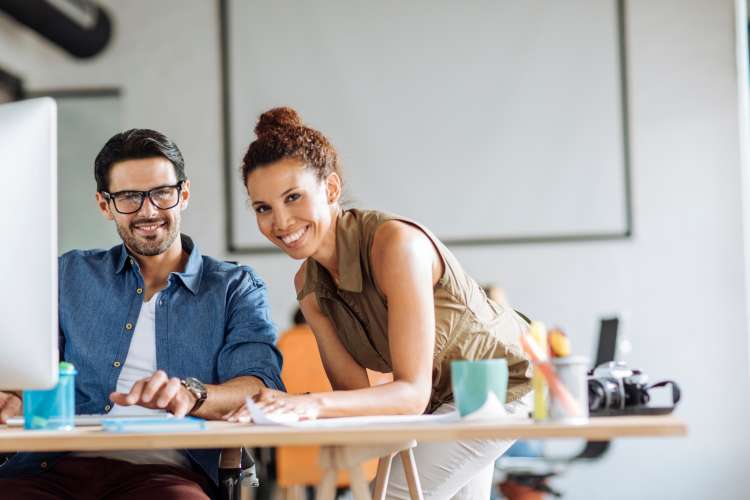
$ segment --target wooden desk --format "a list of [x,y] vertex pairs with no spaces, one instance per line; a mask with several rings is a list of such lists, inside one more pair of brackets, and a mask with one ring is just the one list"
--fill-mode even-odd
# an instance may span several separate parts
[[[512,422],[473,422],[378,425],[332,429],[319,428],[270,427],[216,422],[208,422],[206,431],[163,434],[115,434],[102,432],[98,427],[80,428],[70,431],[28,431],[0,426],[0,452],[25,451],[72,451],[194,448],[261,447],[305,445],[320,445],[329,450],[342,447],[362,445],[381,445],[388,443],[443,441],[480,438],[485,439],[531,439],[582,438],[588,440],[607,440],[626,437],[678,437],[687,435],[687,426],[675,416],[594,417],[585,425],[555,424],[535,424],[530,421]],[[325,493],[319,492],[319,498],[332,498],[333,478],[327,478],[331,483]],[[370,495],[361,484],[357,498],[366,498]]]
[[386,425],[329,429],[255,426],[222,422],[208,422],[206,431],[163,434],[122,434],[104,433],[97,427],[80,428],[70,431],[28,431],[0,426],[0,452],[17,451],[66,451],[192,448],[263,447],[305,445],[372,445],[413,440],[425,442],[479,438],[490,439],[526,439],[581,438],[589,440],[606,440],[625,437],[678,437],[687,435],[687,426],[675,416],[634,416],[630,417],[605,417],[593,418],[585,425],[520,422],[516,423],[474,422]]

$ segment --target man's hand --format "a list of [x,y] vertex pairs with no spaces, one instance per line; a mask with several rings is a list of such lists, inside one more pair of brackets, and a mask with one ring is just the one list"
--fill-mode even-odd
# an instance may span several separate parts
[[158,370],[151,376],[135,382],[129,393],[112,392],[109,398],[118,405],[125,406],[137,405],[153,409],[165,409],[178,417],[182,417],[192,410],[197,400],[192,393],[182,386],[180,379],[175,377],[169,378],[164,371]]
[[5,424],[8,418],[16,416],[22,415],[23,409],[22,401],[17,394],[5,392],[0,392],[0,424]]

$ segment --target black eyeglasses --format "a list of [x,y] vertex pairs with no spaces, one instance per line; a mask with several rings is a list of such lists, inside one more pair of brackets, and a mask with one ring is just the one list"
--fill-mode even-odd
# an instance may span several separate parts
[[124,214],[130,214],[138,212],[142,207],[147,196],[154,207],[163,210],[167,210],[176,206],[179,203],[183,180],[174,185],[163,186],[157,187],[147,191],[122,191],[111,193],[104,191],[102,193],[105,198],[112,201],[117,212]]

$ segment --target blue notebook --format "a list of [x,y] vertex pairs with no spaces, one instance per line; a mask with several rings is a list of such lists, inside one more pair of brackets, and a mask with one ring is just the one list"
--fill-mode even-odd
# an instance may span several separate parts
[[206,429],[205,420],[193,417],[186,417],[182,418],[135,418],[131,419],[125,418],[121,418],[103,419],[101,423],[103,430],[107,432],[122,433],[159,433],[180,432],[201,431]]

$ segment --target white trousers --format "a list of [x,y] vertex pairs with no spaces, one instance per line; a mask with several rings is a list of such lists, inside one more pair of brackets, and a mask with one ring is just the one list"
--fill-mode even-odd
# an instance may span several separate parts
[[[424,497],[424,500],[485,500],[490,498],[495,460],[499,457],[513,444],[514,440],[475,440],[419,443],[413,450]],[[403,466],[399,454],[393,460],[386,496],[387,500],[409,500],[410,496]],[[529,409],[530,397],[504,405],[506,409],[511,414],[527,413]],[[446,413],[456,410],[454,404],[445,404],[436,409],[435,414]]]

